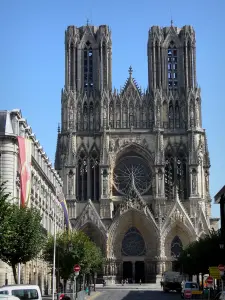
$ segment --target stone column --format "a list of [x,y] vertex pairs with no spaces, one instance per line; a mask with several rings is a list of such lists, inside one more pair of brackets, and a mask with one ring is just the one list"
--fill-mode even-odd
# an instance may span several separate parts
[[135,261],[132,261],[132,279],[135,283]]

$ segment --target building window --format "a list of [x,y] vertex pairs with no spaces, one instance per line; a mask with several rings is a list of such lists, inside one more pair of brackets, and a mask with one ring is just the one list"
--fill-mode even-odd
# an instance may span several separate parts
[[171,243],[171,257],[178,258],[180,255],[182,251],[183,247],[182,243],[179,237],[177,236],[175,236]]
[[85,151],[82,151],[79,156],[78,162],[77,177],[77,199],[81,201],[87,200],[87,158],[84,152]]
[[174,160],[172,156],[172,155],[168,154],[170,155],[166,155],[165,166],[165,194],[166,198],[170,200],[171,199],[173,198],[174,182]]
[[98,201],[99,199],[99,162],[98,153],[94,150],[93,150],[90,157],[90,176],[91,194],[91,200],[94,201]]
[[89,90],[93,88],[93,51],[91,45],[89,41],[87,41],[84,50],[84,71],[83,69],[84,77],[84,88],[85,90]]
[[186,167],[187,162],[185,154],[183,152],[179,153],[174,157],[170,152],[165,155],[165,195],[167,199],[172,200],[175,198],[175,193],[177,190],[179,198],[181,200],[187,199],[188,194],[187,185],[187,165]]
[[126,233],[123,239],[122,243],[122,247],[121,251],[122,255],[127,256],[142,256],[146,254],[146,249],[144,240],[140,232],[135,227],[131,227]]
[[168,48],[168,88],[171,89],[177,89],[178,83],[177,63],[178,57],[177,48],[172,40]]

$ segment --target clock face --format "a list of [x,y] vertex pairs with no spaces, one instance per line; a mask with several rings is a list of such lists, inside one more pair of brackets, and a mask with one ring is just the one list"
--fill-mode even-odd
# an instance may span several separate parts
[[116,166],[114,170],[114,186],[117,191],[120,195],[127,195],[132,185],[134,185],[138,192],[143,195],[150,189],[152,180],[152,176],[150,168],[144,159],[138,156],[129,156],[122,158]]

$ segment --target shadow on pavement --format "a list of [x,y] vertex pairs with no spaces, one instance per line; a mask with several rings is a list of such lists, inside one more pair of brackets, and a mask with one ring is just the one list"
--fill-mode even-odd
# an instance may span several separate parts
[[181,295],[179,293],[173,292],[169,293],[165,293],[161,291],[145,290],[139,290],[135,291],[129,291],[126,296],[120,299],[123,300],[134,300],[138,299],[145,300],[158,300],[156,299],[163,300],[168,300],[166,299],[176,300],[181,299]]

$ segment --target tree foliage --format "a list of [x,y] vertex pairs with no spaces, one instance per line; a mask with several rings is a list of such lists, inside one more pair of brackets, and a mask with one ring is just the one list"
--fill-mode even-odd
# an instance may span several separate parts
[[[63,232],[59,232],[56,237],[56,271],[64,281],[64,285],[70,277],[73,272],[73,268],[75,264],[79,264],[81,268],[81,274],[89,274],[98,271],[101,267],[103,262],[103,258],[101,250],[88,238],[89,237],[80,231],[67,232],[65,231]],[[51,268],[53,265],[53,260],[54,240],[53,236],[49,236],[48,240],[43,250],[43,258],[49,265]]]
[[[17,205],[10,203],[10,194],[5,193],[4,184],[0,188],[0,221],[1,219],[0,228],[0,240],[1,238],[0,247],[0,259],[10,265],[12,268],[15,282],[17,283],[16,266],[19,263],[25,263],[35,258],[39,253],[43,245],[45,240],[41,223],[41,216],[39,211],[35,209],[26,207],[20,207]],[[1,210],[4,208],[4,211]]]
[[209,266],[217,266],[220,264],[225,264],[225,255],[224,250],[220,249],[221,237],[220,231],[217,232],[213,230],[207,235],[203,238],[200,238],[199,240],[192,243],[185,249],[182,252],[178,260],[178,262],[183,272],[190,275],[202,273],[207,275]]

